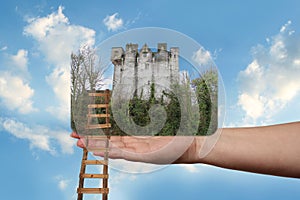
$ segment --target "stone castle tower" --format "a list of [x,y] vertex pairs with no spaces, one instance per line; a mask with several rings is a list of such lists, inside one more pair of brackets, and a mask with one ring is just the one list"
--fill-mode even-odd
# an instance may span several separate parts
[[171,47],[169,52],[167,49],[167,43],[158,43],[157,52],[152,52],[150,48],[145,44],[139,51],[138,44],[130,44],[132,43],[126,45],[126,51],[121,47],[113,47],[111,54],[111,60],[114,65],[113,88],[117,85],[123,87],[125,93],[128,88],[134,91],[139,96],[142,92],[144,97],[149,95],[149,93],[151,84],[154,83],[155,85],[156,96],[160,96],[163,89],[169,89],[171,84],[178,83],[179,79],[179,48],[175,47]]

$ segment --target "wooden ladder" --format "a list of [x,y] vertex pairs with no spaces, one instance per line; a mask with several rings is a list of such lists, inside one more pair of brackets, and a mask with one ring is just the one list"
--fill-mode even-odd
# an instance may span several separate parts
[[[109,128],[111,127],[109,110],[110,94],[110,90],[101,91],[93,92],[89,93],[89,97],[93,98],[92,103],[88,104],[87,124],[86,129],[102,129],[104,134],[100,135],[91,135],[85,136],[87,141],[92,141],[97,144],[97,141],[101,141],[105,143],[105,148],[89,147],[83,148],[83,153],[80,172],[79,177],[79,186],[77,190],[78,196],[77,200],[83,200],[83,194],[102,194],[102,200],[107,200],[109,191],[108,184],[108,162],[109,144],[110,132]],[[91,179],[102,179],[102,187],[90,188],[84,188],[84,181],[86,178]],[[102,166],[102,174],[92,174],[86,173],[86,165],[98,165]],[[103,152],[104,155],[103,160],[94,160],[88,159],[88,152]],[[97,123],[92,118],[105,119]],[[100,98],[100,103],[95,100],[95,98]],[[95,112],[97,109],[100,110],[101,114]]]

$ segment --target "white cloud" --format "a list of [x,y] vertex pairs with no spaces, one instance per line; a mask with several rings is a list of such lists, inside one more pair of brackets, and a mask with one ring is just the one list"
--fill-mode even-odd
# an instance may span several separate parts
[[206,50],[202,47],[197,51],[195,52],[194,53],[192,57],[193,60],[197,63],[202,66],[202,65],[206,65],[210,63],[212,61],[212,57],[210,52]]
[[13,66],[17,68],[17,70],[20,70],[24,72],[27,72],[28,58],[28,51],[23,49],[22,49],[18,50],[18,51],[16,55],[11,55],[10,58],[11,61]]
[[50,139],[48,135],[43,134],[44,130],[39,131],[35,132],[34,130],[28,127],[24,124],[15,120],[11,119],[3,119],[1,125],[3,128],[5,130],[16,137],[20,139],[22,139],[29,140],[31,149],[32,148],[37,148],[52,153],[53,155],[55,151],[50,145]]
[[69,19],[64,15],[62,6],[60,6],[57,11],[52,13],[45,17],[32,18],[27,20],[28,24],[24,29],[24,34],[33,38],[36,40],[39,51],[44,55],[47,62],[52,66],[54,66],[52,73],[47,76],[46,79],[47,83],[52,87],[55,94],[60,103],[52,107],[47,108],[48,111],[58,118],[67,121],[69,114],[69,107],[70,102],[69,98],[70,94],[70,74],[69,70],[70,66],[70,53],[78,50],[81,46],[86,45],[93,46],[95,41],[95,31],[91,29],[82,26],[70,24]]
[[4,51],[8,49],[8,47],[6,46],[4,46],[0,48],[0,51]]
[[61,152],[64,154],[72,154],[74,145],[76,141],[70,137],[68,131],[54,130],[50,130],[46,127],[40,126],[39,125],[31,127],[21,122],[14,119],[6,118],[0,118],[0,126],[4,130],[17,138],[27,140],[29,141],[30,147],[31,149],[35,149],[34,148],[49,152],[53,155],[57,153],[55,146],[57,142],[60,146]]
[[104,18],[103,22],[107,28],[109,32],[110,31],[115,31],[123,27],[123,21],[122,19],[118,17],[118,13],[114,13],[113,15],[109,16],[109,15]]
[[280,32],[282,32],[282,33],[286,31],[287,27],[288,29],[289,27],[290,26],[292,22],[289,20],[288,22],[281,27]]
[[57,182],[58,186],[58,188],[62,191],[63,191],[69,186],[70,180],[63,178],[63,176],[59,175],[55,177],[54,177]]
[[52,30],[55,26],[60,25],[69,24],[68,18],[66,18],[62,12],[63,11],[63,7],[61,6],[59,6],[58,11],[51,14],[46,17],[39,18],[33,18],[27,19],[27,23],[28,21],[30,25],[26,27],[25,28],[25,34],[35,35],[34,36],[39,40],[43,40],[49,33],[50,35]]
[[58,186],[61,190],[65,190],[68,185],[68,182],[65,180],[60,180],[58,184]]
[[138,12],[135,18],[125,21],[127,22],[123,21],[122,29],[123,28],[127,28],[132,25],[135,24],[139,19],[140,21],[141,15],[142,17],[142,12]]
[[74,150],[74,147],[76,142],[77,141],[70,137],[70,136],[68,131],[56,131],[51,133],[52,137],[59,143],[61,148],[61,152],[64,154],[73,154]]
[[186,170],[191,173],[195,173],[199,172],[199,170],[196,165],[188,164],[181,164],[180,166],[184,168]]
[[70,24],[69,19],[64,15],[63,11],[63,7],[60,6],[57,12],[52,13],[45,17],[39,17],[28,20],[28,25],[24,29],[24,35],[33,37],[38,43],[38,47],[41,52],[45,54],[47,61],[54,65],[58,65],[58,66],[67,64],[68,68],[70,61],[70,55],[72,51],[77,51],[79,47],[85,44],[88,45],[93,45],[94,43],[95,31],[91,29],[82,26]]
[[60,67],[56,67],[50,75],[46,77],[46,79],[47,83],[51,86],[56,96],[60,103],[58,106],[52,106],[47,108],[46,110],[52,114],[54,116],[63,121],[67,120],[70,112],[70,71],[71,70]]
[[24,49],[19,49],[17,53],[14,55],[8,55],[7,60],[8,60],[7,65],[7,71],[11,73],[14,76],[16,76],[23,79],[25,81],[29,80],[30,74],[28,70],[28,51]]
[[16,55],[8,55],[7,58],[6,71],[0,71],[0,101],[7,109],[12,110],[16,110],[22,114],[27,114],[33,112],[38,110],[33,107],[33,103],[32,98],[34,94],[34,89],[31,88],[28,81],[29,74],[28,69],[28,51],[23,49],[19,49]]
[[286,106],[290,102],[300,93],[300,36],[295,34],[291,34],[291,20],[281,28],[279,33],[267,40],[268,44],[264,46],[260,44],[252,48],[253,60],[247,67],[247,68],[239,73],[238,79],[240,87],[240,94],[238,98],[238,103],[245,112],[245,123],[249,123],[253,125],[258,123],[262,124],[271,121],[274,116],[279,114]]
[[[116,169],[123,172],[130,173],[145,173],[152,172],[156,170],[160,169],[167,166],[161,165],[157,165],[145,163],[135,162],[131,162],[126,160],[120,159],[112,159],[109,161],[110,163],[111,168]],[[97,159],[97,156],[96,157]]]
[[255,119],[263,115],[264,113],[264,105],[266,100],[265,100],[263,96],[254,95],[250,95],[247,93],[242,93],[239,97],[239,103],[241,106],[243,110],[245,110],[247,116],[252,117],[250,118]]
[[114,170],[113,171],[111,167],[109,173],[110,174],[109,181],[109,187],[111,190],[115,190],[117,191],[124,183],[125,180],[126,182],[127,183],[134,182],[138,179],[138,175],[137,174],[125,173],[121,171]]
[[13,76],[10,72],[6,71],[2,72],[0,70],[0,96],[1,102],[5,105],[7,109],[12,110],[18,110],[19,113],[25,114],[37,111],[37,109],[33,107],[33,103],[32,98],[34,94],[34,90],[30,87],[28,83],[20,77],[16,76]]

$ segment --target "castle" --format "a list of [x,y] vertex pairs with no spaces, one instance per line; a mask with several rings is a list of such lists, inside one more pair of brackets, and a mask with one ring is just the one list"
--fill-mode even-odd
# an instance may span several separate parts
[[130,44],[132,43],[126,45],[126,51],[121,47],[113,47],[111,54],[111,60],[114,66],[113,87],[114,89],[116,86],[124,92],[133,92],[138,95],[148,96],[149,94],[151,84],[154,83],[155,85],[155,93],[156,97],[161,96],[162,90],[170,89],[171,84],[178,83],[179,79],[179,47],[171,47],[169,52],[167,49],[167,43],[158,43],[157,52],[152,51],[146,44],[139,50],[138,48],[138,44]]

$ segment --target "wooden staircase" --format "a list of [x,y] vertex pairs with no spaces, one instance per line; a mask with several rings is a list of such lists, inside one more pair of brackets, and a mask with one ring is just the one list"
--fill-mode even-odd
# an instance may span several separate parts
[[[83,150],[83,153],[79,178],[79,186],[77,190],[78,196],[77,200],[83,200],[83,194],[102,194],[102,200],[107,200],[109,191],[108,184],[108,177],[109,179],[108,170],[108,156],[109,150],[110,126],[111,128],[109,111],[110,93],[109,89],[104,91],[100,91],[89,93],[89,97],[93,99],[88,106],[87,122],[86,129],[91,130],[99,129],[99,134],[95,135],[91,135],[85,136],[86,141],[93,141],[93,143],[101,142],[105,144],[105,147],[100,147],[100,148],[86,144],[86,146]],[[102,185],[94,188],[84,188],[84,179],[102,179]],[[102,166],[102,174],[96,174],[86,173],[86,169],[88,165],[95,165]],[[88,159],[89,152],[95,153],[95,152],[104,154],[103,160]]]

